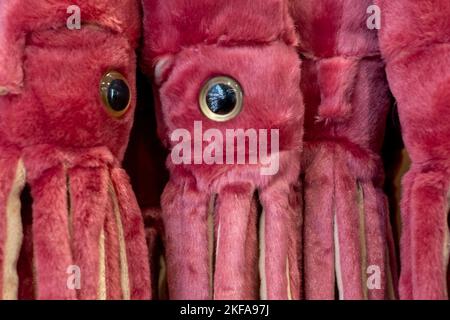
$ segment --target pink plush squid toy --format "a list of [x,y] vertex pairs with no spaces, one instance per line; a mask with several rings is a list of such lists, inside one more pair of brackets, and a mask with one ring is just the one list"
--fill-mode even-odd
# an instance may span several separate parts
[[397,100],[404,141],[412,161],[411,169],[403,181],[402,217],[403,225],[401,248],[401,262],[400,295],[402,299],[448,299],[448,285],[450,278],[448,271],[450,241],[448,220],[450,195],[450,26],[450,2],[446,0],[402,0],[390,1],[378,0],[382,15],[382,21],[380,42],[383,54],[386,61],[388,78],[393,94]]
[[300,209],[297,194],[300,163],[303,117],[302,99],[299,88],[300,78],[300,64],[295,48],[297,40],[293,23],[288,13],[287,0],[233,0],[227,1],[143,0],[145,39],[144,60],[147,71],[152,74],[159,103],[158,114],[160,136],[171,152],[167,162],[171,176],[162,198],[162,216],[165,232],[165,243],[170,299],[297,299],[300,295],[299,257],[300,249]]
[[[0,299],[150,299],[150,284],[147,254],[142,217],[126,175],[120,164],[124,154],[133,120],[135,100],[135,51],[140,31],[139,2],[131,0],[98,1],[65,0],[0,0]],[[28,274],[18,267],[18,261],[30,261],[28,281],[17,274]],[[31,225],[22,225],[21,216],[29,206],[32,213]],[[77,27],[77,14],[81,21]],[[24,196],[27,190],[31,191],[29,196]],[[24,289],[27,284],[32,288]]]
[[386,118],[390,103],[388,87],[378,45],[377,30],[370,30],[366,24],[368,17],[367,10],[372,2],[368,0],[292,0],[291,10],[300,38],[299,52],[302,58],[302,88],[305,104],[305,141],[303,159],[304,243],[304,281],[305,299],[386,299],[395,297],[396,271],[386,198],[382,191],[383,181],[383,166],[379,155],[383,140]]

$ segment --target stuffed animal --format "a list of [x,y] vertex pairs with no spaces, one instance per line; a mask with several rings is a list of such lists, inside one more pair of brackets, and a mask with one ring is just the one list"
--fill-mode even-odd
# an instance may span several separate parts
[[402,299],[448,299],[448,270],[450,241],[448,220],[450,191],[450,72],[448,68],[450,64],[450,2],[446,0],[402,0],[390,1],[378,0],[382,15],[381,35],[380,39],[383,55],[387,65],[388,80],[394,95],[397,100],[404,141],[412,161],[411,169],[403,181],[402,209],[403,227],[401,246],[401,262],[400,295]]
[[297,299],[300,295],[299,257],[300,205],[297,195],[302,135],[303,115],[302,99],[299,88],[300,78],[300,67],[295,45],[297,41],[293,24],[288,14],[287,2],[282,0],[236,0],[224,1],[144,0],[144,65],[154,81],[158,102],[159,135],[170,151],[167,163],[171,175],[162,197],[162,218],[164,225],[169,294],[171,299]]
[[[98,1],[64,0],[0,0],[0,121],[0,298],[7,299],[21,298],[18,292],[32,292],[35,299],[150,299],[150,279],[142,216],[124,170],[120,166],[127,144],[134,113],[135,99],[135,51],[140,31],[139,2],[131,0]],[[22,246],[27,254],[22,260],[31,262],[32,284],[18,277],[17,264]],[[24,242],[21,213],[31,205],[33,226],[27,231]],[[22,194],[29,189],[32,203],[20,201],[30,198]],[[30,290],[20,288],[26,283],[34,287]]]
[[377,40],[377,30],[370,30],[366,25],[369,0],[292,0],[291,10],[300,38],[299,52],[302,58],[302,88],[305,104],[305,141],[303,158],[304,228],[304,271],[305,299],[383,299],[395,297],[396,271],[386,198],[383,192],[383,166],[379,155],[383,140],[386,118],[390,103],[389,93]]

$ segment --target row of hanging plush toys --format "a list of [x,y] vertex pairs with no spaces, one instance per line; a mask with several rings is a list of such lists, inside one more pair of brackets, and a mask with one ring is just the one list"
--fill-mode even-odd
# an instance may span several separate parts
[[[448,146],[446,116],[450,78],[444,73],[448,55],[450,5],[444,1],[380,1],[382,31],[367,29],[369,0],[268,0],[194,1],[172,0],[143,0],[143,20],[139,13],[139,1],[42,1],[30,12],[31,0],[0,0],[0,293],[1,299],[149,299],[155,281],[154,250],[158,232],[163,238],[170,299],[335,299],[397,299],[397,266],[383,186],[383,173],[380,152],[390,100],[383,58],[386,63],[389,83],[398,102],[403,134],[414,164],[404,183],[400,298],[447,298],[448,233]],[[157,224],[146,229],[151,251],[148,259],[142,215],[125,172],[120,168],[132,125],[136,99],[135,79],[136,53],[141,27],[143,31],[142,66],[154,83],[159,136],[170,152],[167,164],[171,175],[161,199],[162,210],[148,210],[150,224],[162,219],[163,231]],[[260,150],[226,150],[223,139],[233,129],[235,143],[255,138]],[[67,7],[79,5],[83,23],[80,30],[66,29]],[[68,284],[68,270],[80,271],[80,283]]]

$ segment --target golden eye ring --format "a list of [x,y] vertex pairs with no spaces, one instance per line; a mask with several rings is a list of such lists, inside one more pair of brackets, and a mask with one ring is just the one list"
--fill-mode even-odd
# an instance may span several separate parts
[[120,118],[129,110],[131,103],[131,90],[127,80],[122,74],[116,71],[108,71],[102,78],[100,82],[100,94],[102,102],[105,107],[107,112],[112,116],[116,118]]
[[218,122],[224,122],[229,121],[237,117],[241,112],[243,108],[244,93],[241,86],[237,81],[230,77],[226,76],[218,76],[220,77],[215,77],[207,81],[203,86],[199,96],[199,103],[201,112],[209,119]]

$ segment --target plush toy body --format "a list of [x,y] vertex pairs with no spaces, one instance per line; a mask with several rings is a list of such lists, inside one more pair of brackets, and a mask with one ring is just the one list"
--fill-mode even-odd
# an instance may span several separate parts
[[383,169],[379,154],[383,139],[386,117],[390,102],[382,63],[378,47],[376,30],[369,30],[366,25],[367,11],[371,1],[351,0],[294,0],[291,7],[300,37],[300,53],[303,59],[302,78],[302,87],[305,103],[305,142],[303,159],[304,191],[304,274],[306,299],[335,299],[336,285],[340,299],[381,299],[394,297],[395,269],[391,267],[395,260],[385,197],[381,189],[383,181]]
[[[194,1],[172,0],[158,1],[144,1],[145,20],[145,58],[147,67],[153,72],[160,102],[159,119],[159,133],[172,152],[167,162],[171,176],[162,198],[162,203],[169,288],[171,299],[253,299],[260,298],[279,299],[298,298],[300,294],[299,259],[299,242],[300,228],[299,205],[295,190],[299,173],[303,115],[302,99],[299,91],[300,73],[299,60],[294,47],[296,39],[292,22],[289,17],[286,2],[279,0],[236,0],[224,2],[209,0]],[[244,150],[226,150],[227,143],[237,146],[239,141],[247,142]],[[271,173],[268,162],[280,164]],[[269,162],[253,161],[256,156]],[[180,141],[187,147],[180,151]],[[260,233],[258,253],[258,228]],[[235,130],[231,138],[229,130]],[[175,158],[182,157],[181,163]]]
[[[32,199],[32,228],[25,228],[25,244],[32,241],[32,251],[24,259],[32,262],[34,295],[26,298],[52,299],[145,299],[150,297],[150,285],[142,217],[125,173],[120,167],[133,119],[135,99],[135,52],[140,24],[138,4],[134,1],[56,1],[0,0],[0,140],[0,298],[13,299],[21,297],[18,292],[24,281],[18,278],[16,267],[22,245],[21,192],[28,184]],[[80,10],[82,26],[80,30],[71,30],[65,25],[69,16],[67,8],[76,4]]]
[[450,238],[448,221],[450,186],[450,126],[449,122],[450,102],[450,72],[448,68],[450,61],[450,2],[445,0],[421,1],[404,0],[390,1],[379,0],[379,4],[383,15],[380,41],[387,68],[388,79],[393,93],[397,100],[404,141],[412,161],[412,167],[403,182],[402,210],[403,228],[401,246],[401,266],[400,293],[402,299],[448,299],[448,271]]

